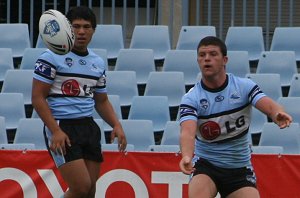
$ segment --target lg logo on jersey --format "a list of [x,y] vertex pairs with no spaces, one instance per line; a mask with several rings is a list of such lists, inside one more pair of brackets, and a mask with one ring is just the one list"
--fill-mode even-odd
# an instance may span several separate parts
[[[213,140],[220,136],[221,134],[221,129],[218,123],[213,121],[207,121],[199,126],[199,130],[202,137],[206,140]],[[245,120],[244,116],[239,116],[241,117],[237,118],[235,122],[230,125],[230,122],[228,121],[227,120],[224,124],[226,128],[226,133],[230,133],[235,131],[238,128],[240,128],[245,125]]]

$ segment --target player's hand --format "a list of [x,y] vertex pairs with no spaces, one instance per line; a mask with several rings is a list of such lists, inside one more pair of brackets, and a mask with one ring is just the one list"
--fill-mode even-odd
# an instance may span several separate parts
[[70,147],[71,145],[71,143],[69,137],[68,138],[67,134],[60,130],[61,131],[54,132],[52,136],[50,148],[55,154],[64,155],[66,154],[66,145]]
[[186,156],[184,156],[183,158],[182,156],[181,162],[180,160],[179,166],[181,170],[184,174],[188,174],[188,175],[192,173],[193,173],[194,169],[192,165],[192,159],[190,157]]
[[111,143],[113,143],[115,138],[117,137],[118,138],[117,142],[118,140],[118,147],[119,151],[125,151],[127,146],[127,142],[125,134],[121,125],[119,125],[114,127],[112,132],[111,135]]
[[288,114],[284,112],[278,112],[275,117],[275,122],[281,129],[286,127],[290,127],[289,126],[292,121],[292,117]]

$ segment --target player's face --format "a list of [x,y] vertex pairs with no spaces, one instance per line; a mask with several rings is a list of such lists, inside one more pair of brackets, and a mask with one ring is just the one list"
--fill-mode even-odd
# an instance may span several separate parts
[[198,50],[197,60],[200,67],[201,73],[202,71],[202,76],[211,76],[216,75],[221,73],[225,73],[225,65],[227,62],[227,57],[222,55],[220,48],[217,46],[213,45],[209,45],[207,46],[201,46]]
[[83,19],[77,19],[72,22],[72,26],[75,34],[75,41],[73,49],[84,52],[87,50],[87,47],[93,35],[94,31],[94,30],[90,21],[87,21]]

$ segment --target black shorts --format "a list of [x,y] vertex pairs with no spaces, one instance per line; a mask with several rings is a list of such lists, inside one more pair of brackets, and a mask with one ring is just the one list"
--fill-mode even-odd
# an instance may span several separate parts
[[102,162],[103,160],[102,152],[101,147],[101,132],[99,127],[93,119],[92,117],[85,117],[87,118],[73,119],[69,119],[57,120],[60,127],[68,136],[71,142],[71,147],[66,145],[66,155],[62,155],[56,154],[49,149],[50,142],[52,135],[50,131],[46,126],[44,129],[44,133],[46,140],[46,144],[51,155],[57,167],[61,166],[63,164],[74,160],[81,159],[85,159],[94,161],[98,162]]
[[234,168],[231,169],[227,168],[223,168],[217,167],[212,164],[206,160],[204,159],[200,159],[194,164],[195,170],[193,176],[200,174],[204,174],[209,176],[213,181],[216,185],[217,189],[220,194],[222,198],[227,196],[231,193],[243,187],[252,187],[256,188],[256,177],[252,167]]

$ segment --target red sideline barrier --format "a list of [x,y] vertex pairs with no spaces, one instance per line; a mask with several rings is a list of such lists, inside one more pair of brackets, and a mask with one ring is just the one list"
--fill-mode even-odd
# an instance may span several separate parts
[[[188,176],[184,175],[179,171],[178,164],[180,159],[180,155],[172,153],[162,153],[130,152],[126,153],[110,152],[104,152],[105,161],[102,165],[101,176],[97,182],[97,188],[96,197],[105,198],[123,197],[126,198],[138,197],[183,198],[187,198],[187,190]],[[0,196],[4,198],[32,198],[41,197],[46,198],[55,197],[59,197],[67,187],[54,165],[51,159],[46,151],[25,151],[27,152],[2,150],[0,152]],[[262,198],[278,198],[286,197],[293,198],[300,197],[300,156],[294,155],[253,155],[252,161],[258,178],[258,188]]]

